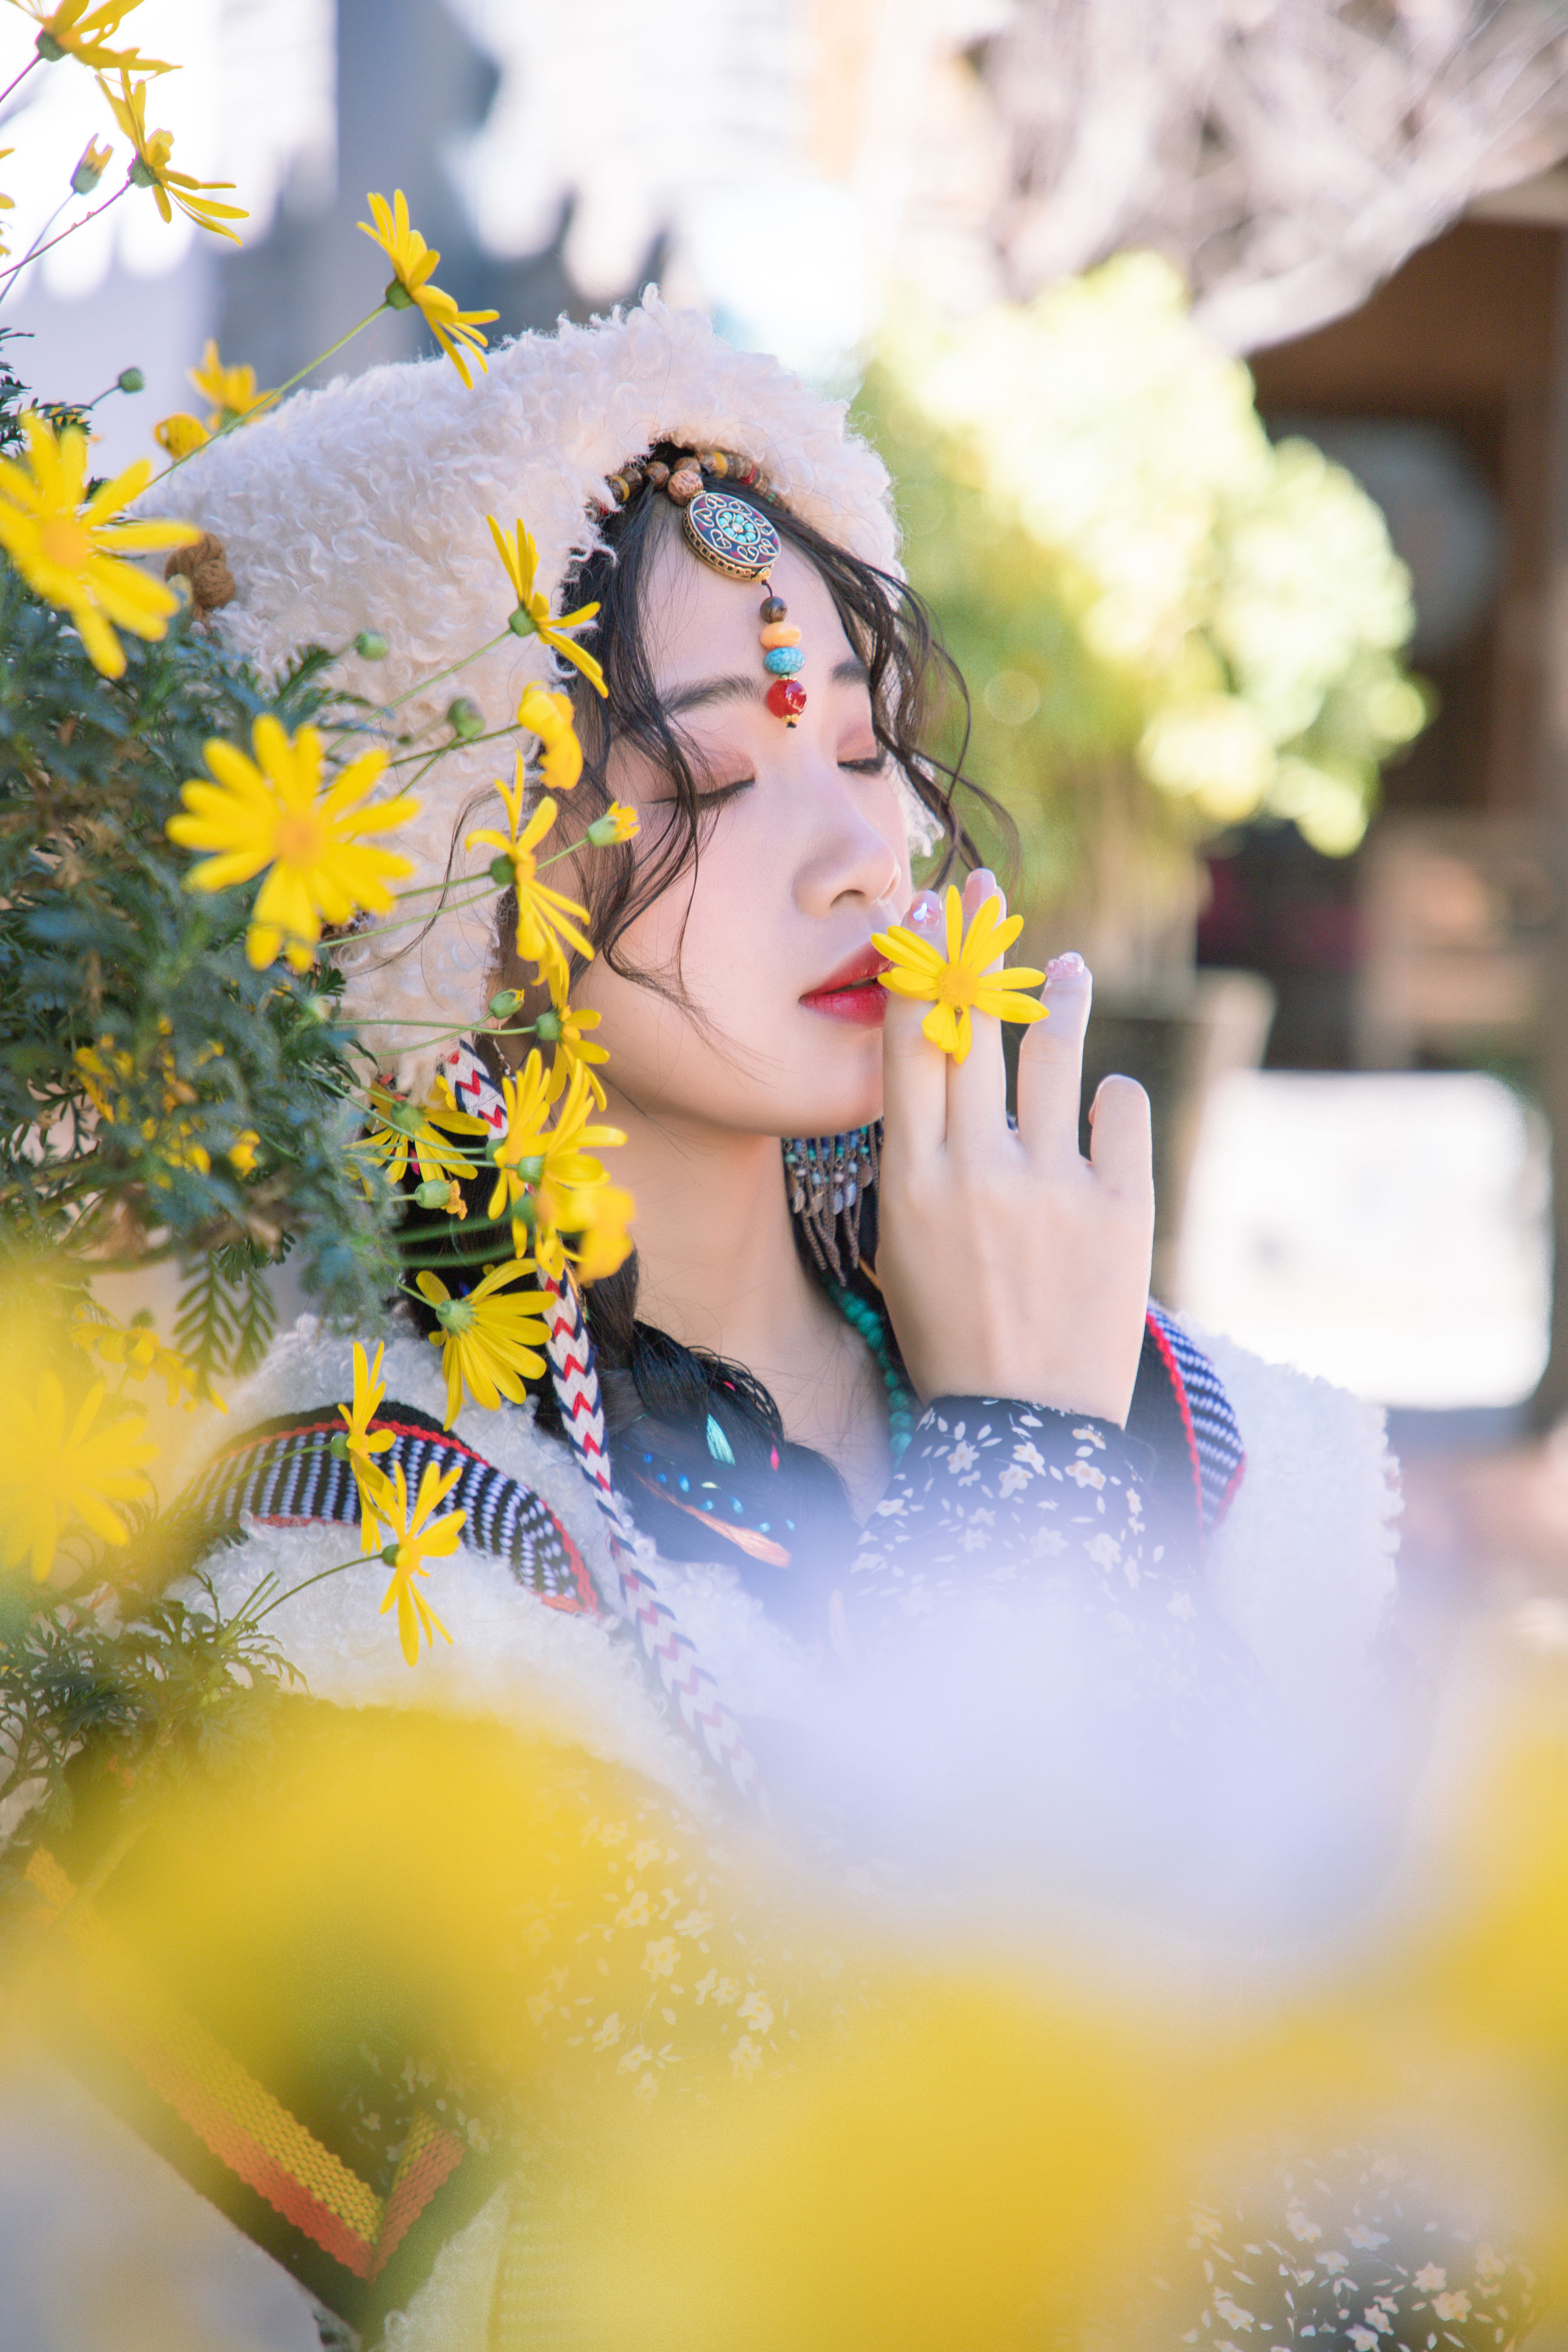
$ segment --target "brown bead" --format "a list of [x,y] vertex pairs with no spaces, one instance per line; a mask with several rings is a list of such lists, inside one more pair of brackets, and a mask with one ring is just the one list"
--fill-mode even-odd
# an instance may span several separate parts
[[664,488],[669,480],[670,468],[661,461],[655,459],[647,463],[645,469],[646,479],[650,488],[657,490]]
[[667,488],[669,498],[679,505],[687,506],[700,494],[703,488],[700,471],[691,462],[683,462],[670,477]]
[[607,478],[609,487],[618,506],[623,506],[627,503],[631,494],[631,486],[624,475],[616,473]]
[[787,616],[787,606],[784,601],[775,596],[769,596],[761,606],[761,617],[765,625],[772,625],[784,622]]
[[642,488],[645,479],[645,469],[640,463],[634,462],[625,466],[620,469],[622,478],[626,481],[631,495],[636,496]]

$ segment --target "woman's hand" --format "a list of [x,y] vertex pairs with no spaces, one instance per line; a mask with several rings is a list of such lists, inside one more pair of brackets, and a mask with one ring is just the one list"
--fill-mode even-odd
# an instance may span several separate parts
[[[1054,962],[1043,994],[1051,1017],[1026,1030],[1019,1062],[1017,1132],[1008,1128],[1000,1023],[975,1013],[971,1053],[961,1066],[922,1035],[923,1003],[890,995],[885,1024],[885,1131],[876,1270],[907,1368],[919,1393],[1003,1396],[1125,1423],[1140,1357],[1148,1293],[1154,1213],[1149,1100],[1136,1081],[1113,1076],[1100,1085],[1091,1112],[1091,1159],[1078,1150],[1082,1049],[1091,997],[1090,972],[1076,955]],[[984,869],[970,877],[963,895],[966,919],[998,886]],[[904,919],[909,927],[940,939],[940,908],[923,922],[924,893]]]

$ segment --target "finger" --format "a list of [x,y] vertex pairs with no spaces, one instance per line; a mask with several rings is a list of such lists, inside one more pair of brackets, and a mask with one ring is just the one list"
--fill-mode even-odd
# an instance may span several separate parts
[[1091,1108],[1090,1161],[1108,1191],[1124,1199],[1152,1201],[1152,1129],[1150,1101],[1142,1086],[1126,1076],[1111,1076],[1101,1081]]
[[1031,1157],[1042,1161],[1078,1160],[1084,1039],[1092,1001],[1092,977],[1081,956],[1070,951],[1050,961],[1042,997],[1048,1017],[1026,1028],[1020,1048],[1017,1102],[1020,1139]]
[[[950,1148],[961,1156],[966,1152],[984,1157],[993,1152],[1006,1131],[1006,1085],[1000,1022],[993,1015],[976,1013],[970,1017],[970,1049],[963,1063],[950,1056],[947,1076],[947,1131]],[[1001,919],[1006,917],[1005,900],[990,869],[980,868],[969,877],[962,898],[966,928],[985,900],[997,897]],[[987,969],[999,970],[1003,960],[999,957]]]
[[[930,1008],[925,1003],[889,992],[883,1031],[884,1142],[892,1153],[925,1154],[942,1146],[946,1135],[946,1084],[943,1052],[922,1034],[922,1021]],[[921,892],[903,919],[903,926],[937,943],[942,939],[941,902],[931,892]]]

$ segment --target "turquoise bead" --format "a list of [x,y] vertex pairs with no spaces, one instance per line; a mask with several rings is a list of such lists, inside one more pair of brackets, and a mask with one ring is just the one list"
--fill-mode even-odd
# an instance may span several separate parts
[[800,648],[795,646],[777,646],[767,651],[764,656],[764,666],[769,672],[778,677],[793,676],[804,667],[805,656]]

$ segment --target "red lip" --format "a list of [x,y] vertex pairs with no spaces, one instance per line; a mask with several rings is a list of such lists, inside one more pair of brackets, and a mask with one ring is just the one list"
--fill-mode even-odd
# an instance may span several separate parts
[[799,1002],[816,1013],[857,1025],[879,1025],[886,1015],[887,993],[877,982],[879,974],[890,968],[889,959],[869,944],[840,965],[823,983],[803,994]]

